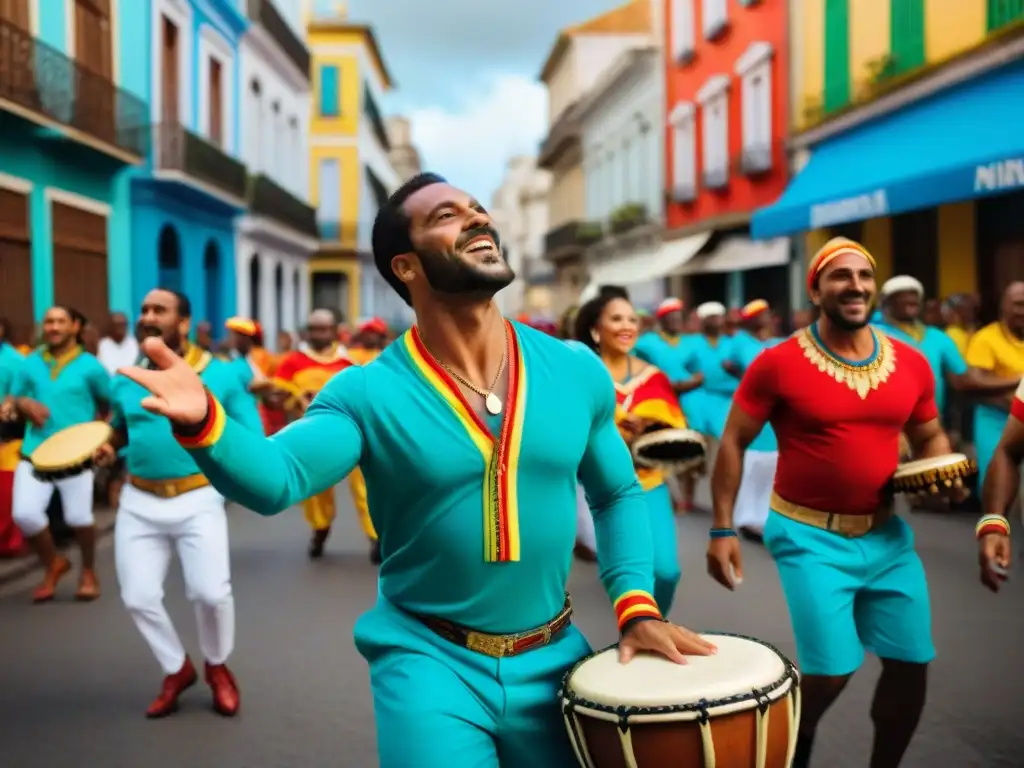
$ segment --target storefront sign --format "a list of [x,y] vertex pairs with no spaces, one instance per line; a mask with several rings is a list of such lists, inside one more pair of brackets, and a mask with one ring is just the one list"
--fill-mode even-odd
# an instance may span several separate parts
[[1024,188],[1024,157],[1019,157],[976,167],[974,188],[976,193],[995,192],[1020,188]]
[[880,189],[871,193],[823,203],[811,206],[810,215],[810,225],[812,229],[817,229],[851,221],[856,221],[879,217],[887,215],[889,210],[887,195],[885,189]]

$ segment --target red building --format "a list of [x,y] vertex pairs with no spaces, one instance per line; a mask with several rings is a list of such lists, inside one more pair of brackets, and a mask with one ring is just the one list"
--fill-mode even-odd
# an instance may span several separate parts
[[666,127],[666,238],[673,239],[709,232],[708,242],[699,255],[688,260],[679,271],[686,276],[692,301],[718,300],[733,306],[761,296],[781,309],[789,302],[788,241],[754,244],[747,238],[749,217],[755,209],[773,203],[785,189],[788,172],[784,141],[788,128],[789,86],[787,52],[787,0],[664,0]]

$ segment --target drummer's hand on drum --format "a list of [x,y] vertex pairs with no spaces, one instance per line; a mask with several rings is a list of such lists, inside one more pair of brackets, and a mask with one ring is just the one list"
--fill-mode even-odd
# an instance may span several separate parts
[[40,402],[27,398],[20,398],[17,402],[17,408],[27,421],[28,420],[34,427],[42,427],[50,416],[50,412],[48,408]]
[[96,465],[100,467],[108,467],[114,464],[117,457],[117,452],[111,443],[107,442],[100,446],[93,454],[93,460]]
[[717,652],[716,646],[695,633],[683,627],[668,622],[651,619],[637,622],[628,628],[619,644],[619,661],[625,665],[639,652],[657,653],[678,664],[686,664],[685,655],[707,656]]
[[1007,577],[1007,572],[1010,566],[1012,549],[1009,536],[992,533],[984,536],[979,541],[979,563],[981,571],[981,581],[989,589],[994,592],[998,592]]
[[708,574],[716,581],[730,590],[734,590],[743,580],[742,560],[739,540],[735,535],[710,539],[706,557]]
[[173,422],[183,425],[195,425],[201,423],[207,416],[208,403],[206,390],[198,374],[179,356],[170,349],[161,338],[147,338],[142,343],[142,351],[157,369],[132,366],[121,368],[118,372],[124,375],[149,391],[150,395],[142,400],[141,405],[149,411],[165,416]]

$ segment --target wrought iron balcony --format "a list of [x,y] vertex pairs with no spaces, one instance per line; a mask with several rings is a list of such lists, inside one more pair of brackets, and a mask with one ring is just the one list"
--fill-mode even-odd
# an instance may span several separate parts
[[379,110],[371,92],[368,87],[364,87],[364,110],[370,119],[371,125],[375,135],[385,152],[390,152],[391,148],[390,139],[387,132]]
[[601,240],[605,235],[602,223],[574,220],[565,223],[548,231],[545,237],[545,257],[556,259],[570,251],[580,250]]
[[579,100],[564,109],[556,122],[551,127],[548,134],[542,142],[538,157],[538,167],[545,169],[550,169],[564,150],[580,137]]
[[727,188],[729,183],[729,170],[727,165],[722,167],[708,168],[704,169],[702,176],[703,186],[708,189],[715,190],[721,190]]
[[752,176],[770,172],[773,167],[773,157],[772,144],[764,143],[745,148],[739,158],[739,171],[744,174]]
[[249,177],[247,202],[251,213],[271,219],[302,234],[319,239],[320,233],[316,218],[316,210],[280,186],[266,175],[260,174]]
[[156,135],[154,158],[154,171],[157,175],[175,173],[210,186],[220,192],[242,201],[246,200],[248,189],[248,176],[245,166],[218,147],[174,122],[165,122],[153,128]]
[[311,55],[307,47],[278,12],[270,0],[247,0],[248,17],[264,28],[270,36],[301,72],[309,79],[311,68]]
[[55,128],[68,138],[90,144],[101,150],[137,164],[148,154],[150,137],[149,110],[144,101],[117,86],[109,79],[85,68],[62,52],[34,38],[30,33],[6,20],[0,19],[0,108],[17,114],[33,122]]

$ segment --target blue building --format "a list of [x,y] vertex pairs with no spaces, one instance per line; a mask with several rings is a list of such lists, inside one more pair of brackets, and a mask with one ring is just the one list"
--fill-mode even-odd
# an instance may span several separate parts
[[145,2],[120,1],[122,22],[136,31],[129,66],[143,73],[152,126],[152,151],[143,167],[131,175],[131,296],[136,307],[147,291],[158,285],[181,290],[191,298],[195,320],[209,320],[217,331],[235,310],[235,218],[245,208],[248,185],[246,168],[239,159],[241,143],[239,124],[239,42],[249,23],[237,0],[156,0]]
[[0,313],[12,322],[16,343],[28,343],[34,336],[34,327],[48,307],[57,302],[75,306],[98,324],[104,324],[108,311],[130,309],[132,296],[127,276],[131,269],[130,172],[143,163],[149,149],[150,119],[145,99],[148,88],[126,52],[138,31],[131,17],[149,3],[121,0],[8,0],[0,5]]

